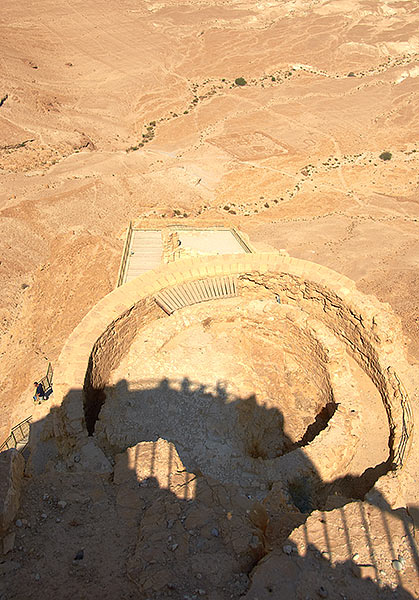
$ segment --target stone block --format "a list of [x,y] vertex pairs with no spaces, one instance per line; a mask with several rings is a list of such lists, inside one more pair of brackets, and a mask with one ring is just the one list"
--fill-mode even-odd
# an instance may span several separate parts
[[21,486],[23,475],[25,462],[22,455],[14,449],[10,449],[0,454],[0,534],[4,533],[13,521],[17,513],[19,507]]
[[14,549],[16,534],[15,532],[11,532],[4,537],[2,541],[2,553],[5,555]]
[[113,467],[101,449],[97,445],[93,438],[89,438],[87,442],[79,450],[80,460],[77,464],[77,469],[107,476],[113,472]]

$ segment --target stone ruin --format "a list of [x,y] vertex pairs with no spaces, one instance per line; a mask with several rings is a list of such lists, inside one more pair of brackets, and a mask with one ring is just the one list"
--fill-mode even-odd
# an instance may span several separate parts
[[[76,328],[63,348],[57,367],[53,404],[32,452],[28,468],[40,473],[51,468],[51,453],[43,452],[43,444],[54,443],[59,469],[104,478],[115,486],[117,513],[137,531],[135,548],[127,562],[127,574],[144,598],[194,598],[203,595],[212,598],[299,598],[326,567],[348,560],[354,573],[354,546],[361,519],[363,530],[382,532],[382,511],[401,535],[393,560],[404,552],[404,569],[414,569],[413,527],[406,513],[401,517],[392,510],[403,504],[398,478],[408,458],[413,432],[413,415],[407,391],[412,381],[399,321],[387,306],[359,292],[352,281],[322,266],[274,253],[189,259],[172,263],[123,285],[101,300]],[[354,580],[340,574],[344,592],[368,594],[363,577],[380,582],[383,590],[394,590],[395,572],[379,576],[381,562],[365,555]],[[320,523],[329,521],[330,535]],[[336,525],[337,514],[344,525]]]

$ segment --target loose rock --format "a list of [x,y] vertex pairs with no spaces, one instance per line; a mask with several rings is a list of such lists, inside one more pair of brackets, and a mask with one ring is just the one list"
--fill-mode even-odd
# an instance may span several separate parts
[[12,532],[7,535],[3,538],[2,545],[3,554],[6,554],[12,550],[13,550],[15,542],[16,535],[15,532]]
[[396,559],[392,561],[392,566],[394,570],[398,572],[402,571],[403,567],[403,565],[401,561],[397,559]]

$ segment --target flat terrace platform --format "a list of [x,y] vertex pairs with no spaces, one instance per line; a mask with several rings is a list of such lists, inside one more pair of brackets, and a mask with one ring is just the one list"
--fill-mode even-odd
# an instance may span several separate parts
[[228,229],[222,230],[212,230],[198,229],[196,230],[180,230],[177,232],[182,246],[203,254],[232,254],[243,253],[247,251],[244,247],[242,242],[238,238],[233,231]]
[[[160,230],[150,230],[135,228],[130,225],[128,231],[119,273],[117,287],[133,279],[146,272],[157,268],[160,264],[192,256],[232,254],[249,253],[253,251],[240,233],[233,229],[227,228],[211,228],[205,229],[193,228],[171,227]],[[166,241],[174,234],[177,238],[179,246],[177,252],[165,252]]]

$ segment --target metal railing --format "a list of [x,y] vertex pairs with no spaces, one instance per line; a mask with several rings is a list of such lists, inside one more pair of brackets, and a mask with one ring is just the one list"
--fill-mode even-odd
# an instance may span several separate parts
[[120,265],[117,282],[117,287],[121,286],[124,282],[125,274],[127,265],[127,261],[130,249],[133,232],[133,228],[132,221],[130,221],[128,229],[125,243]]
[[[29,437],[30,427],[30,423],[32,420],[32,414],[12,428],[8,437],[0,446],[0,452],[12,448],[17,448],[20,443],[25,442],[19,450],[22,451],[25,447]],[[48,363],[47,374],[38,382],[42,384],[47,399],[51,395],[52,391],[53,375],[53,368],[50,362]]]
[[39,383],[41,383],[47,398],[51,395],[52,391],[53,375],[53,369],[51,363],[49,363],[48,366],[46,375],[41,379],[40,378]]
[[233,228],[229,229],[234,237],[245,251],[247,253],[254,253],[254,250],[245,241],[241,235],[237,230],[237,229],[233,227]]
[[[30,423],[32,419],[32,415],[31,415],[25,419],[17,425],[12,428],[10,434],[6,440],[0,445],[0,452],[13,448],[16,449],[19,444],[28,440],[30,428]],[[23,451],[23,447],[19,449]]]
[[402,430],[399,442],[395,451],[393,460],[394,468],[399,469],[402,467],[408,455],[410,448],[411,439],[414,427],[413,413],[407,391],[395,372],[393,370],[392,374],[397,382],[401,398],[402,416]]

